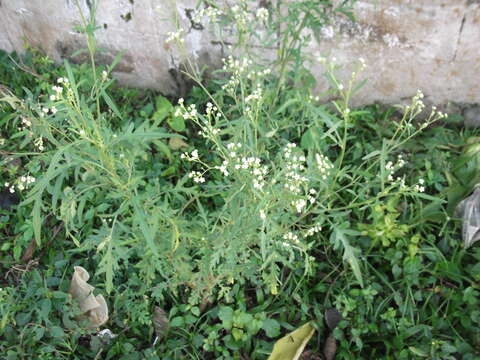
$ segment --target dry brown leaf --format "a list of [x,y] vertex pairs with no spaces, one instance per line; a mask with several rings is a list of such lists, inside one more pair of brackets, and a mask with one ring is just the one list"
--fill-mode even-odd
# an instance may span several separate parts
[[188,144],[180,138],[175,137],[171,137],[169,141],[169,147],[173,150],[178,150],[182,148],[188,147]]
[[163,338],[168,330],[169,328],[169,320],[167,315],[164,310],[157,306],[154,308],[153,323],[156,335],[159,340]]
[[473,193],[468,197],[459,203],[456,209],[455,215],[462,218],[462,236],[464,243],[465,250],[471,246],[476,242],[480,240],[480,187],[477,187]]
[[89,320],[91,328],[97,328],[104,324],[108,319],[108,307],[104,298],[102,295],[93,296],[94,287],[87,283],[90,277],[88,272],[82,266],[75,266],[72,278],[69,292],[73,299],[77,302],[79,307],[84,317],[85,315]]
[[326,360],[331,360],[335,359],[335,357],[337,349],[337,345],[336,340],[333,335],[330,335],[326,340],[323,349],[323,353],[325,357]]

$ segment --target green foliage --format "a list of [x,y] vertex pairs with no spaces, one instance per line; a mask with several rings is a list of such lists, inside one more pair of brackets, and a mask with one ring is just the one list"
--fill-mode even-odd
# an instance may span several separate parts
[[[252,12],[244,1],[229,9],[213,2],[207,9],[222,11],[212,26],[235,25],[236,43],[244,59],[227,58],[219,76],[205,82],[199,73],[187,74],[197,83],[186,99],[170,99],[155,93],[115,87],[110,75],[115,65],[97,68],[94,15],[78,29],[87,35],[91,65],[57,67],[46,57],[35,51],[21,59],[0,54],[0,124],[1,184],[15,192],[22,204],[2,211],[0,257],[2,273],[0,299],[0,350],[7,358],[105,359],[267,359],[276,338],[313,319],[318,335],[311,340],[315,349],[323,344],[328,332],[322,318],[326,309],[335,307],[345,318],[333,332],[339,344],[337,358],[350,359],[466,358],[478,358],[480,253],[478,246],[463,251],[457,222],[451,218],[455,204],[470,192],[478,177],[478,148],[474,132],[461,130],[436,110],[420,121],[424,106],[419,92],[408,107],[383,109],[379,106],[350,109],[350,99],[361,83],[362,60],[352,78],[342,83],[336,76],[336,62],[320,58],[330,85],[327,95],[335,100],[321,103],[312,94],[316,82],[305,67],[307,55],[302,53],[307,29],[318,37],[320,28],[334,16],[350,16],[350,2],[295,1],[284,11]],[[107,298],[111,314],[107,326],[118,336],[106,342],[77,319],[78,311],[66,293],[74,265],[81,265],[94,276],[89,282]],[[156,344],[152,319],[156,305],[168,312],[170,331]],[[246,43],[279,44],[278,56],[273,63],[252,53]],[[247,21],[257,18],[264,31],[255,32]],[[19,63],[26,71],[12,71]]]

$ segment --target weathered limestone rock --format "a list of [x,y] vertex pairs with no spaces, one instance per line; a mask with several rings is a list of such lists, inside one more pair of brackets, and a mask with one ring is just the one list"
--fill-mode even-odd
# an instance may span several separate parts
[[[376,102],[397,103],[411,97],[418,89],[422,89],[430,102],[440,104],[451,102],[462,104],[480,103],[480,0],[359,0],[355,6],[356,24],[339,17],[322,29],[320,37],[312,41],[308,49],[311,54],[321,54],[328,57],[336,57],[338,63],[343,66],[339,76],[346,81],[360,56],[366,60],[367,68],[361,75],[369,81],[353,99],[356,105]],[[119,51],[124,55],[114,74],[124,84],[158,89],[164,93],[184,93],[185,81],[179,71],[185,65],[185,54],[200,66],[204,64],[218,66],[225,53],[218,38],[204,26],[193,21],[192,17],[197,1],[190,0],[100,0],[96,18],[101,29],[96,32],[99,47],[105,50],[96,60],[100,63],[110,63]],[[80,23],[74,0],[33,1],[29,0],[1,0],[0,5],[0,49],[22,51],[25,42],[41,48],[57,61],[67,58],[74,61],[85,61],[85,55],[72,56],[80,48],[85,47],[84,35],[75,31],[74,26]],[[166,44],[168,33],[176,30],[176,22],[186,29],[183,49]],[[324,90],[326,85],[322,79],[323,68],[320,63],[311,69],[319,80],[318,91]],[[90,13],[91,0],[78,0],[86,14]],[[269,50],[272,56],[275,50]]]

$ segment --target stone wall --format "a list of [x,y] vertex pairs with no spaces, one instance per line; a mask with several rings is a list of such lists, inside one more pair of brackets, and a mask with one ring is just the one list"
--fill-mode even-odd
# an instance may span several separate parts
[[[343,66],[340,77],[347,78],[353,69],[352,64],[361,57],[366,60],[367,68],[363,75],[369,81],[354,99],[356,105],[377,102],[398,103],[410,97],[419,89],[423,90],[428,101],[438,104],[454,103],[469,104],[480,103],[480,0],[359,0],[354,7],[357,22],[353,23],[342,17],[335,18],[332,24],[324,27],[319,38],[313,39],[308,48],[309,53],[333,57]],[[105,49],[97,61],[109,64],[119,51],[124,54],[114,74],[122,83],[140,87],[154,88],[169,94],[184,92],[184,82],[179,71],[183,56],[181,51],[165,42],[170,31],[175,31],[177,22],[188,30],[185,36],[185,52],[198,63],[218,66],[224,53],[218,38],[204,27],[191,21],[197,0],[99,0],[96,22],[101,28],[96,32],[99,47]],[[0,49],[23,51],[25,42],[41,48],[57,61],[66,58],[76,61],[85,61],[86,55],[73,55],[77,50],[85,46],[84,36],[73,29],[79,22],[79,15],[73,0],[0,0]],[[319,92],[326,86],[322,79],[322,64],[312,66],[313,72],[319,80]],[[85,12],[89,13],[92,0],[79,0]]]

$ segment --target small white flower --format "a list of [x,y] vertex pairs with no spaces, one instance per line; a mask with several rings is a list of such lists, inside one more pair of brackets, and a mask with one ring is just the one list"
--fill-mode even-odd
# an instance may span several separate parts
[[52,94],[52,96],[51,94],[49,98],[51,101],[55,101],[56,100],[56,96]]
[[191,159],[193,160],[197,160],[199,159],[198,150],[196,149],[192,151],[191,154]]
[[266,218],[266,215],[264,210],[260,210],[259,213],[260,218],[263,220],[267,219]]
[[268,20],[269,13],[267,9],[262,7],[257,10],[256,15],[259,20],[264,22]]

